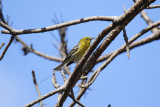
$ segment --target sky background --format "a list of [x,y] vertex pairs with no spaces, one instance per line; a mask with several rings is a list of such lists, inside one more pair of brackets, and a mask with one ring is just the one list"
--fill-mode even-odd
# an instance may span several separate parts
[[[101,72],[99,76],[87,92],[81,99],[81,103],[89,107],[107,107],[108,103],[113,107],[160,107],[160,75],[159,64],[160,58],[159,41],[155,41],[151,43],[131,50],[130,54],[130,59],[128,59],[126,53],[119,55],[115,60],[110,63],[108,67]],[[53,25],[52,19],[55,19],[55,14],[59,20],[68,21],[93,16],[120,16],[123,12],[123,6],[125,5],[127,10],[129,8],[133,5],[133,0],[75,0],[12,0],[2,0],[3,7],[3,11],[5,18],[10,17],[10,23],[14,29],[21,29],[40,28]],[[61,63],[58,63],[53,61],[49,61],[31,53],[26,56],[23,56],[22,45],[13,41],[2,61],[0,61],[0,103],[2,107],[21,107],[38,98],[32,79],[31,71],[34,70],[38,81],[40,90],[42,95],[54,90],[51,80],[52,76],[52,69]],[[68,49],[70,49],[77,44],[80,39],[86,36],[95,37],[111,22],[97,21],[93,21],[68,27],[67,33],[68,45]],[[49,55],[58,57],[58,52],[53,46],[53,42],[57,42],[51,33],[59,40],[59,36],[56,30],[51,32],[21,35],[18,36],[29,45],[33,44],[34,49]],[[136,34],[147,26],[144,20],[139,15],[126,26],[126,30],[129,38]],[[118,49],[124,42],[123,35],[121,32],[116,39],[112,43],[103,54],[103,55]],[[150,10],[145,10],[154,22],[159,21],[160,9],[154,9]],[[43,101],[45,107],[53,107],[57,100],[57,94]],[[0,43],[4,42],[7,44],[10,38],[10,35],[0,34]],[[63,80],[58,72],[56,72],[58,79],[58,81],[62,86]],[[63,107],[67,107],[72,101],[69,97]],[[142,36],[139,40],[152,34],[149,32]],[[98,68],[103,63],[99,63],[94,69]],[[160,0],[158,0],[153,4],[160,4]],[[74,63],[71,67],[73,71],[75,65]],[[33,107],[38,107],[41,105],[37,104]],[[4,46],[0,51],[0,55],[4,48]],[[76,86],[74,90],[79,90]]]

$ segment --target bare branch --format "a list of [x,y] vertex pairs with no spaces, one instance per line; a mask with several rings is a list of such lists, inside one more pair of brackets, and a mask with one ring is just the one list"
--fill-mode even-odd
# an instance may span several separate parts
[[[125,27],[122,23],[123,36],[126,43],[126,47],[128,59],[130,58],[130,53],[129,49],[128,38],[125,28]],[[124,10],[124,14],[126,11],[125,4],[123,10]]]
[[1,22],[0,20],[0,26],[8,30],[12,36],[11,37],[11,38],[5,48],[0,57],[0,60],[2,60],[9,47],[13,41],[16,35],[12,32],[14,32],[14,29],[13,29],[9,26],[8,25],[4,18],[4,16],[2,12],[2,4],[1,0],[0,1],[0,18]]
[[29,46],[24,42],[17,36],[16,35],[16,40],[18,40],[23,46],[24,47],[26,48],[31,52],[46,59],[53,60],[58,62],[62,62],[64,60],[59,58],[58,58],[47,55],[42,53],[35,50]]
[[0,1],[0,20],[6,24],[9,24],[5,21],[4,16],[2,10],[3,7],[2,2],[1,0]]
[[55,74],[55,70],[53,70],[53,76],[52,81],[53,85],[55,88],[59,88],[60,86],[57,82]]
[[60,87],[50,92],[45,95],[44,95],[37,99],[31,102],[24,106],[25,107],[30,107],[43,100],[57,93],[65,91],[65,88],[64,87]]
[[[64,87],[66,87],[66,91],[63,94],[61,98],[57,103],[56,106],[62,107],[64,102],[68,96],[68,91],[72,89],[83,73],[91,67],[102,53],[110,44],[117,36],[120,32],[122,30],[121,26],[118,26],[122,23],[124,23],[124,25],[127,25],[141,10],[145,8],[150,4],[156,0],[147,0],[149,1],[144,0],[140,0],[136,2],[131,8],[127,10],[125,14],[122,15],[117,19],[110,25],[101,32],[89,49],[85,54],[79,63],[76,67],[74,71],[70,76],[68,80],[65,82]],[[96,50],[92,55],[89,59],[89,57],[93,51],[99,43],[111,30],[113,31],[110,34],[102,43]],[[113,28],[114,30],[112,30]],[[86,60],[88,59],[88,61]],[[87,64],[86,62],[87,61]]]
[[123,36],[126,43],[126,47],[127,53],[128,58],[130,58],[130,54],[129,47],[128,39],[126,31],[124,25],[122,23]]
[[[135,42],[130,45],[130,49],[132,49],[139,46],[143,45],[147,43],[149,43],[155,40],[160,39],[160,30],[159,33],[155,34],[152,35],[146,38],[139,41]],[[93,83],[97,76],[95,75],[98,75],[100,72],[100,68],[96,70],[92,75],[84,87],[84,85],[82,85],[83,89],[81,89],[76,99],[79,100],[86,91],[91,84]],[[121,52],[123,46],[123,50],[125,51],[125,46],[124,44],[121,48],[116,51],[113,52],[107,57],[111,59],[107,59],[107,61],[100,67],[106,66],[104,65],[110,62],[108,61],[112,59],[111,58],[114,58],[117,52],[117,56],[118,55],[123,52]],[[76,102],[72,102],[70,106],[68,107],[73,107],[75,103]],[[112,57],[111,56],[112,54]]]
[[126,9],[125,4],[123,8],[124,14],[126,11]]
[[[149,26],[153,24],[154,22],[148,17],[147,13],[143,10],[144,11],[140,11],[142,12],[140,13],[142,18],[144,19]],[[158,28],[157,29],[156,27],[150,30],[155,33],[158,31]]]
[[145,9],[149,9],[160,8],[160,5],[155,5],[151,6],[149,6]]
[[[11,34],[12,35],[11,38],[5,48],[0,57],[0,60],[2,60],[9,47],[13,41],[16,35],[12,32],[14,32],[14,29],[13,29],[9,26],[6,24],[4,23],[6,23],[3,16],[2,12],[0,14],[0,16],[2,21],[0,21],[0,26],[8,30]],[[3,10],[0,10],[1,12]],[[2,22],[3,21],[5,22]]]
[[4,41],[2,44],[1,42],[0,49],[5,45]]
[[[134,34],[134,38],[133,36],[129,41],[129,45],[130,44],[140,37],[141,36],[146,33],[152,29],[153,29],[158,26],[160,25],[160,21],[157,22],[152,24],[147,27],[140,32],[135,35]],[[98,63],[107,59],[107,58],[114,52],[110,53],[101,57],[97,60],[97,64]],[[121,51],[123,52],[126,50]],[[125,44],[124,43],[124,45],[125,45]]]
[[64,80],[64,82],[67,80],[65,75],[63,71],[61,69],[60,71]]
[[160,39],[160,29],[157,33],[150,36],[139,41],[135,42],[130,45],[130,49],[132,49],[136,47],[141,46],[145,44],[149,43],[153,41],[158,40]]
[[[98,21],[96,20],[105,21],[113,21],[115,20],[115,16],[91,16],[93,17],[88,17],[75,20],[66,22],[59,24],[47,27],[35,29],[31,29],[19,30],[13,30],[12,28],[13,32],[17,35],[22,34],[37,33],[40,33],[48,31],[53,31],[53,30],[69,26],[78,24],[91,21]],[[6,34],[10,34],[10,30],[9,32],[8,29],[6,30],[2,30],[2,33]]]
[[[39,97],[41,97],[41,94],[39,89],[38,86],[36,79],[35,73],[33,69],[32,73],[33,81],[34,84]],[[40,101],[40,107],[43,107],[43,103],[44,102]]]
[[75,103],[76,103],[82,107],[86,107],[84,105],[80,103],[81,102],[76,99],[75,98],[73,91],[74,90],[71,90],[71,94],[69,94],[69,95]]
[[12,34],[16,35],[14,32],[16,31],[8,25],[1,21],[0,22],[0,26],[6,29],[8,29],[6,30],[10,33],[8,34],[11,34],[14,35]]
[[6,52],[13,41],[15,37],[15,35],[12,35],[11,38],[5,48],[0,57],[0,62],[2,60]]
[[[66,34],[67,28],[65,27],[63,28],[61,28],[57,31],[59,31],[60,39],[61,40],[60,47],[59,51],[60,51],[62,58],[63,59],[64,59],[68,56],[67,45]],[[64,73],[70,75],[71,73],[69,69],[70,68],[65,66],[64,69]],[[58,19],[57,18],[57,20],[58,20]]]

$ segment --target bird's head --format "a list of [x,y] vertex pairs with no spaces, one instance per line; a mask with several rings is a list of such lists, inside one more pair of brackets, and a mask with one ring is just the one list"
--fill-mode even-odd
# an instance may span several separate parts
[[80,41],[79,43],[83,43],[90,44],[91,40],[95,39],[92,37],[83,37]]

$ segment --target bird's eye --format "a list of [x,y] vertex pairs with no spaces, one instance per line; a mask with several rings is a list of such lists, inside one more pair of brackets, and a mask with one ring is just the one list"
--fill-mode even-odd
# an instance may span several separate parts
[[86,40],[89,40],[89,38],[86,38]]

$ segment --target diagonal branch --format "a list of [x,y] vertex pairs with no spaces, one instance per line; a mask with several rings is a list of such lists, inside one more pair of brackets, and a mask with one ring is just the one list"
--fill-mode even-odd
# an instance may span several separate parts
[[50,92],[45,95],[44,95],[37,99],[31,102],[24,106],[25,107],[30,107],[39,102],[57,93],[65,91],[65,88],[64,87],[60,87]]
[[0,49],[5,45],[4,41],[2,44],[1,42]]
[[[16,35],[13,32],[14,32],[14,29],[12,29],[10,26],[7,25],[7,22],[4,20],[4,17],[2,13],[2,7],[1,7],[2,5],[0,0],[0,18],[2,21],[0,21],[0,26],[6,29],[11,33],[12,36],[11,37],[8,43],[3,51],[0,57],[0,62],[3,58],[4,56],[12,42],[12,43]],[[3,22],[2,22],[3,21]]]
[[[158,40],[160,39],[160,31],[156,34],[154,34],[146,38],[139,41],[135,42],[130,45],[130,49],[132,49],[136,47],[141,46],[145,44],[149,43],[153,41]],[[100,71],[98,68],[92,75],[88,81],[85,86],[81,86],[85,88],[81,89],[76,99],[79,100],[86,91],[88,88],[94,81],[100,72]],[[107,66],[105,64],[109,63],[109,62],[111,59],[112,58],[114,58],[116,54],[118,55],[121,54],[121,53],[127,51],[125,50],[125,46],[124,44],[121,48],[116,51],[115,51],[108,55],[108,59],[107,60],[102,66]],[[75,103],[76,102],[72,102],[70,106],[68,107],[73,107]],[[117,51],[118,53],[116,53]],[[110,60],[109,59],[110,57]]]
[[[142,18],[145,20],[148,25],[149,26],[153,24],[154,22],[148,17],[147,13],[143,10],[144,11],[140,11],[142,12],[140,13]],[[156,27],[150,30],[155,33],[158,31],[158,28],[157,29]]]
[[[33,81],[34,84],[39,97],[41,97],[41,94],[39,89],[38,86],[36,79],[35,73],[33,69],[32,73]],[[43,103],[44,102],[40,101],[40,107],[43,107]]]
[[3,51],[0,57],[0,62],[2,60],[9,47],[13,41],[16,35],[12,35],[11,38]]
[[58,62],[62,62],[64,60],[59,58],[58,58],[47,55],[35,50],[29,46],[24,42],[17,36],[16,35],[16,40],[20,42],[23,46],[24,47],[26,48],[31,52],[37,55],[49,60],[53,60]]
[[[136,40],[138,38],[152,29],[156,29],[154,28],[160,25],[160,21],[157,22],[152,24],[148,26],[144,29],[138,33],[131,39],[129,40],[129,44]],[[97,64],[98,63],[107,59],[113,52],[110,53],[101,57],[97,60]],[[125,52],[125,50],[121,51],[124,52]],[[124,43],[124,45],[125,45],[125,44]]]
[[73,91],[74,90],[71,90],[71,94],[69,94],[69,95],[75,103],[76,103],[82,107],[86,107],[84,105],[80,103],[81,102],[76,99],[75,98]]
[[128,39],[126,31],[124,25],[122,23],[123,36],[126,43],[126,47],[127,53],[128,58],[130,58],[130,54],[129,47]]
[[[138,0],[133,6],[117,19],[110,25],[101,32],[89,49],[85,54],[79,63],[76,67],[74,71],[64,85],[65,88],[66,86],[66,90],[63,94],[60,100],[57,102],[56,107],[62,107],[64,102],[68,96],[68,92],[74,87],[76,83],[84,72],[90,68],[102,53],[110,44],[117,36],[120,32],[122,29],[120,25],[122,23],[124,23],[125,27],[141,10],[142,10],[148,6],[150,4],[156,0],[147,0],[149,1],[143,0]],[[99,43],[112,29],[112,32],[110,34],[102,43],[96,50],[92,55],[90,58],[89,57],[93,51]],[[88,58],[89,58],[88,62],[87,60]],[[87,63],[85,62],[87,61]],[[84,64],[84,68],[83,66]]]

